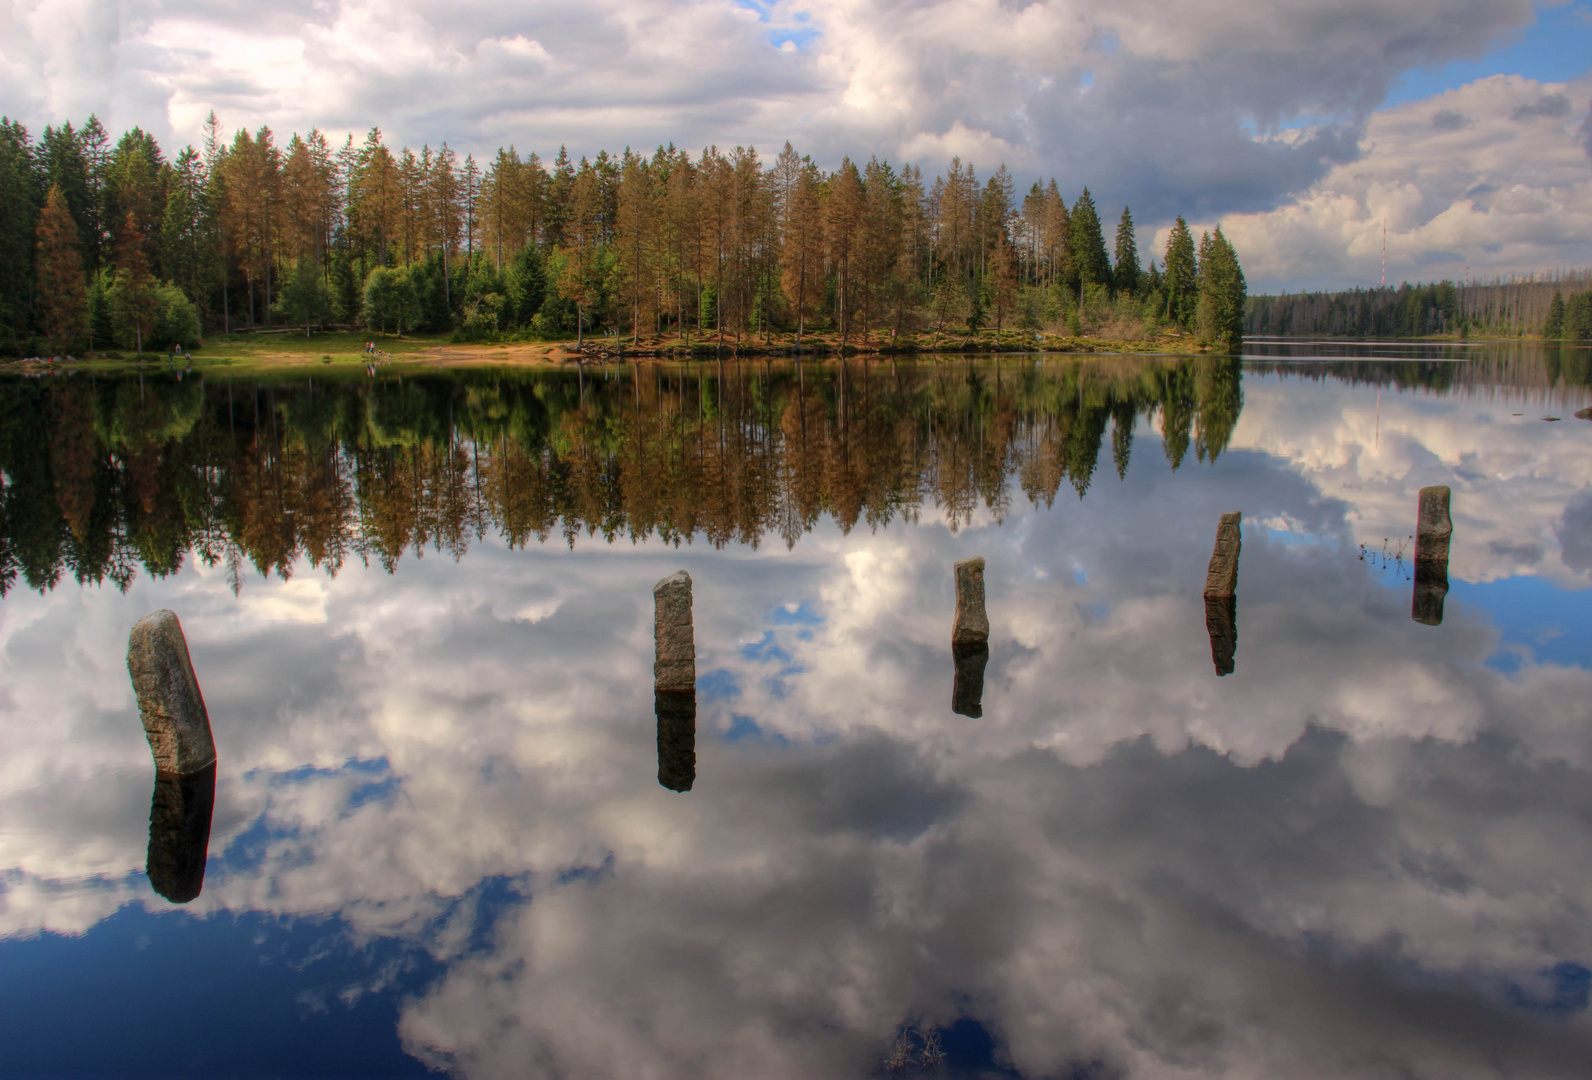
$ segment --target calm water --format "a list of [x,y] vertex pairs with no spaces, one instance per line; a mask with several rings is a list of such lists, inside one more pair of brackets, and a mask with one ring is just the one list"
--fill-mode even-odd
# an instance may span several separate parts
[[[1354,1077],[1585,1076],[1592,1040],[1592,432],[1587,350],[1256,344],[1245,360],[1013,358],[992,362],[409,373],[267,380],[57,377],[0,382],[5,597],[0,602],[0,1043],[5,1075],[640,1077]],[[156,829],[161,866],[208,851],[198,898],[172,904],[147,877],[154,770],[126,672],[128,629],[159,607],[182,617],[219,752],[209,837]],[[654,715],[651,586],[682,567],[695,581],[696,722]],[[1411,619],[1417,490],[1450,485],[1454,532],[1440,626]],[[1233,674],[1219,677],[1201,589],[1221,513],[1243,512]],[[950,652],[955,560],[985,557],[991,642],[981,690]]]

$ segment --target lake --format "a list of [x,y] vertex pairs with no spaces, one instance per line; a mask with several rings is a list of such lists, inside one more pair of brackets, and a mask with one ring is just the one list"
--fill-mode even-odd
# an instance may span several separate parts
[[[880,1077],[1584,1076],[1592,1040],[1592,424],[1589,350],[1504,344],[1249,342],[1245,357],[1024,356],[510,369],[292,370],[251,378],[168,369],[0,380],[0,476],[0,1038],[8,1076]],[[179,615],[217,747],[213,778],[158,783],[126,665],[132,625],[160,608]],[[654,584],[681,569],[692,579],[695,695],[654,695]],[[955,562],[984,558],[988,653],[952,652]],[[1415,551],[1421,488],[1449,488],[1452,535],[1442,582]],[[1235,598],[1202,596],[1223,513],[1242,514]]]

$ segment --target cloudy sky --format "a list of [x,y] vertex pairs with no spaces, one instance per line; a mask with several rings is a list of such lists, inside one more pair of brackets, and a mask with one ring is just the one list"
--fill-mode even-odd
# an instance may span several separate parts
[[788,138],[826,164],[873,153],[939,171],[954,153],[989,169],[1004,160],[1024,179],[1054,174],[1070,193],[1087,183],[1108,208],[1127,202],[1149,228],[1182,213],[1202,224],[1226,220],[1258,288],[1376,282],[1385,223],[1390,277],[1507,273],[1592,263],[1592,74],[1592,10],[1584,0],[1288,0],[1133,0],[1107,5],[1076,0],[558,0],[509,4],[476,0],[289,0],[269,6],[235,0],[0,0],[0,110],[36,126],[97,112],[117,129],[139,123],[169,143],[197,140],[201,121],[214,108],[225,124],[361,132],[376,124],[397,143],[449,143],[481,155],[505,143],[540,150],[750,143],[773,152]]

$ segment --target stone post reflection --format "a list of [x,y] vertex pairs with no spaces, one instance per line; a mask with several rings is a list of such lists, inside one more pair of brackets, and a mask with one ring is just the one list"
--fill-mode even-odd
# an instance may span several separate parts
[[989,655],[988,643],[989,627],[985,603],[984,569],[986,560],[976,556],[954,563],[956,606],[953,628],[952,644],[955,667],[952,708],[955,713],[974,718],[982,717],[982,698],[985,670]]
[[691,791],[695,777],[695,756],[696,698],[694,691],[688,693],[656,691],[655,696],[655,711],[657,723],[658,780],[663,787],[679,792]]
[[214,800],[216,755],[208,717],[177,615],[162,609],[137,622],[129,639],[128,667],[157,775],[151,805],[146,871],[156,893],[175,903],[186,903],[196,898],[202,889]]
[[695,779],[695,723],[696,719],[695,666],[692,583],[689,574],[681,570],[661,580],[654,586],[655,612],[655,712],[657,721],[658,781],[665,788],[681,792],[690,791]]
[[186,774],[157,772],[151,807],[146,872],[155,892],[172,903],[187,903],[200,895],[204,878],[214,799],[216,767],[214,763],[197,772]]
[[965,643],[953,643],[953,656],[955,663],[955,673],[952,708],[955,713],[974,718],[982,717],[982,699],[985,671],[989,656],[988,643],[980,642]]
[[1451,490],[1446,486],[1432,486],[1420,489],[1418,499],[1418,518],[1414,567],[1414,590],[1412,602],[1412,620],[1427,625],[1441,625],[1448,586],[1447,575],[1452,527],[1450,512]]
[[1209,565],[1203,594],[1205,602],[1207,630],[1210,638],[1213,662],[1217,676],[1224,676],[1234,672],[1237,635],[1236,620],[1236,587],[1239,555],[1241,550],[1241,512],[1230,512],[1222,515]]

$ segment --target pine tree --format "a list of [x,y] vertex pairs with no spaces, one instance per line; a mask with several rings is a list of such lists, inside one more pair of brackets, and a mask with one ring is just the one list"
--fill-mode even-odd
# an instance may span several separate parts
[[38,190],[33,147],[27,129],[20,123],[0,118],[0,330],[10,340],[6,343],[14,351],[20,351],[24,338],[28,335],[33,296],[34,272],[35,223],[42,192]]
[[1077,281],[1078,296],[1081,303],[1086,299],[1087,291],[1091,285],[1111,286],[1111,270],[1103,237],[1102,227],[1090,192],[1086,186],[1070,212],[1070,245]]
[[1115,289],[1120,294],[1134,295],[1138,293],[1140,284],[1140,267],[1133,221],[1129,207],[1125,206],[1118,224],[1115,241],[1115,266],[1113,272]]
[[831,179],[826,221],[829,258],[836,277],[836,317],[843,345],[849,334],[855,304],[857,240],[864,209],[864,194],[859,170],[849,158],[844,158],[841,167]]
[[1549,307],[1542,334],[1543,339],[1555,340],[1564,337],[1565,305],[1562,293],[1556,289]]
[[1177,325],[1187,329],[1191,327],[1194,318],[1198,287],[1196,256],[1193,240],[1183,216],[1178,216],[1169,237],[1164,262],[1164,286],[1167,304],[1166,316]]
[[78,249],[79,233],[60,185],[52,185],[37,225],[38,267],[38,296],[41,320],[47,345],[52,354],[68,353],[81,347],[88,335],[88,309],[84,277]]
[[158,283],[150,272],[144,241],[135,212],[129,210],[119,231],[117,263],[112,290],[112,304],[119,327],[133,341],[136,352],[141,353],[144,339],[152,328],[159,309]]
[[1015,308],[1017,297],[1017,277],[1015,261],[1011,247],[1002,230],[997,234],[994,248],[990,257],[991,305],[994,309],[996,322],[996,340],[998,345],[1004,319]]
[[1208,342],[1236,345],[1242,334],[1246,287],[1244,277],[1235,252],[1218,227],[1213,233],[1202,235],[1198,273],[1197,322],[1200,337]]

